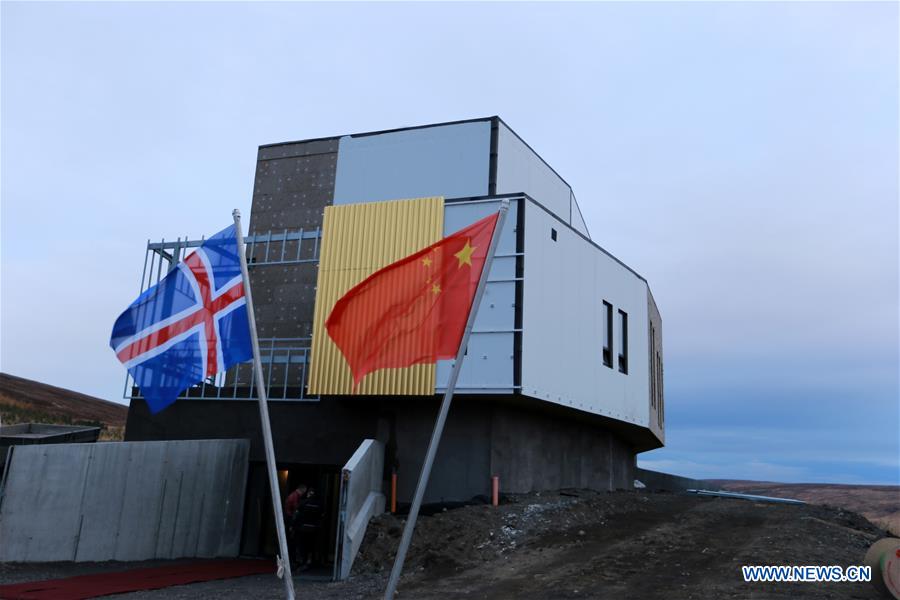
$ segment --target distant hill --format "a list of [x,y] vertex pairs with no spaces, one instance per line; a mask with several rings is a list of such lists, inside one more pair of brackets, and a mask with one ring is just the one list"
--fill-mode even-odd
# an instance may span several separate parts
[[0,413],[3,425],[31,422],[98,426],[102,427],[101,440],[122,440],[125,423],[127,416],[127,406],[111,402],[76,392],[4,373],[0,373]]
[[711,485],[728,491],[799,499],[814,504],[818,504],[841,508],[861,514],[874,523],[900,537],[900,486],[882,485],[858,485],[807,483],[785,483],[739,480],[707,480]]

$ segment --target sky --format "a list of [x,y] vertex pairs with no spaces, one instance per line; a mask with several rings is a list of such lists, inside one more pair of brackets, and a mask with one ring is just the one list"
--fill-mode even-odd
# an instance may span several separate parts
[[215,232],[229,223],[232,207],[249,214],[257,147],[264,144],[499,114],[573,186],[593,239],[647,278],[663,317],[667,446],[638,456],[640,465],[692,477],[900,484],[900,359],[898,343],[898,3],[579,3],[575,4],[31,3],[2,2],[0,17],[0,370],[123,403],[124,371],[107,345],[112,322],[138,293],[146,241]]

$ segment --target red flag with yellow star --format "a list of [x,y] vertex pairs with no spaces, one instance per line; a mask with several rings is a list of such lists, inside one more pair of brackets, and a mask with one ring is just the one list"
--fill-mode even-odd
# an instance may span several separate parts
[[329,335],[341,351],[349,365],[356,387],[366,374],[384,368],[399,368],[456,357],[499,214],[494,214],[448,236],[436,243],[377,271],[350,290],[337,301],[325,323]]

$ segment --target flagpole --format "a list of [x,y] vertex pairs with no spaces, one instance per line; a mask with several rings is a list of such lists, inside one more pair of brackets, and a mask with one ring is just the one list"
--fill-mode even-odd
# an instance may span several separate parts
[[421,505],[454,392],[479,304],[481,300],[509,206],[509,199],[502,199],[499,211],[499,215],[485,260],[469,313],[462,338],[435,425],[410,509],[397,552],[384,598],[386,600],[393,600]]
[[274,515],[279,544],[280,554],[277,558],[278,574],[284,581],[287,600],[294,600],[295,596],[290,564],[290,557],[286,539],[285,526],[280,493],[277,477],[271,426],[267,403],[267,394],[260,356],[259,344],[250,284],[239,210],[235,208],[233,212],[244,290],[252,345],[255,374],[267,467],[273,505]]

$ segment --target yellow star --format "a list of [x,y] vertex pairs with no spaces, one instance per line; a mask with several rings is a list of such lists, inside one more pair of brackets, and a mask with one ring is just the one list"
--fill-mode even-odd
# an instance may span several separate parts
[[431,258],[427,257],[426,257],[422,259],[422,262],[425,267],[430,267],[432,263],[432,262]]
[[432,293],[436,295],[440,293],[441,289],[439,284],[433,284],[431,289]]
[[471,241],[467,239],[464,247],[458,252],[453,255],[459,260],[459,267],[465,264],[472,266],[471,257],[476,247],[472,247],[469,242]]

